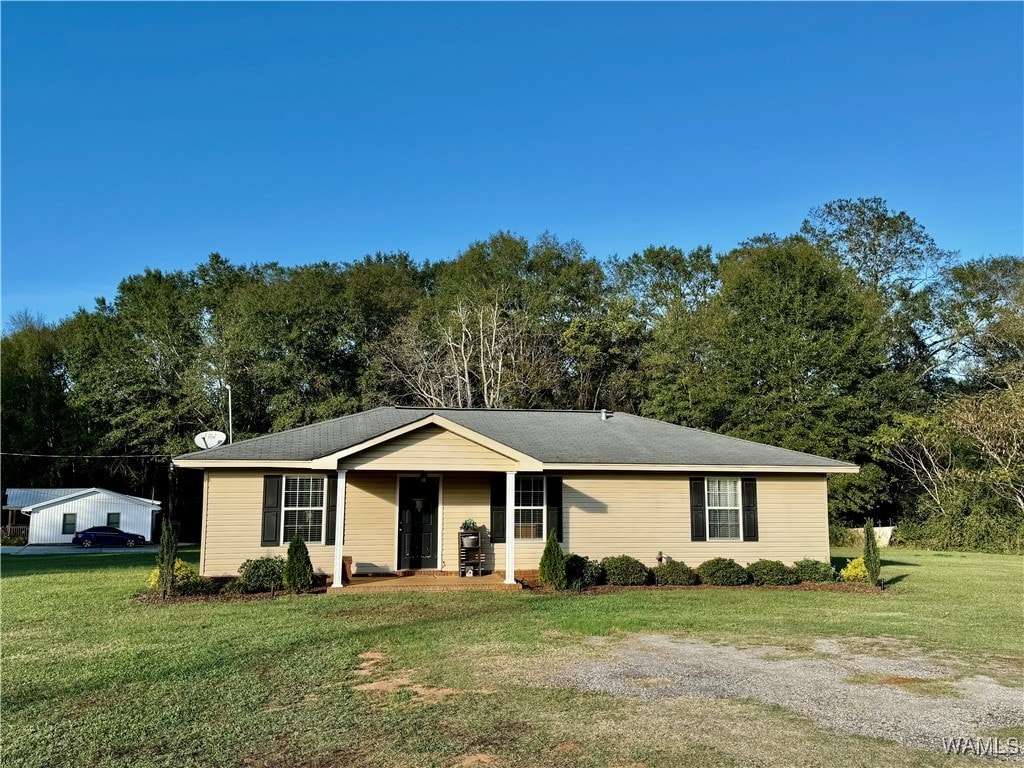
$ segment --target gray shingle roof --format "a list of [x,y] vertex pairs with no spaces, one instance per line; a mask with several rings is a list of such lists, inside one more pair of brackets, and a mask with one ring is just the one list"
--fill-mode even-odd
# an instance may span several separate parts
[[246,461],[258,465],[260,461],[311,461],[351,447],[435,414],[547,464],[631,464],[760,466],[783,467],[792,466],[849,469],[853,464],[617,412],[604,421],[599,411],[449,409],[384,407],[340,418],[177,457],[207,461]]

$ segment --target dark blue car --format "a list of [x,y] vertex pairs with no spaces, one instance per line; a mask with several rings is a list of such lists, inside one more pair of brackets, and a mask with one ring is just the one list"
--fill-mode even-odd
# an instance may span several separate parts
[[95,526],[75,534],[72,543],[86,548],[108,546],[119,546],[132,547],[145,543],[145,537],[135,534],[122,531],[116,527],[106,526]]

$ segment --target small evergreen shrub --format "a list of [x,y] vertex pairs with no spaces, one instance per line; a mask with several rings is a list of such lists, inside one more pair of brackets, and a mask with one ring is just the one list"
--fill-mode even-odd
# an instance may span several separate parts
[[566,575],[567,587],[572,590],[581,591],[600,584],[604,582],[604,569],[598,561],[576,554],[570,554],[566,559]]
[[553,590],[564,590],[567,584],[566,563],[566,556],[557,538],[556,528],[552,528],[548,536],[539,566],[539,579],[542,585]]
[[[182,587],[188,583],[200,579],[198,571],[184,560],[177,558],[174,562],[174,593],[181,594],[188,594],[182,591]],[[159,566],[151,571],[148,578],[148,587],[150,591],[160,592],[161,588],[161,570]]]
[[284,567],[283,578],[284,586],[293,593],[308,591],[313,585],[313,569],[306,544],[303,538],[297,532],[290,542]]
[[604,558],[601,562],[608,584],[619,586],[639,586],[649,583],[650,577],[650,569],[640,561],[628,555],[617,556]]
[[779,561],[773,560],[760,560],[749,565],[746,570],[752,578],[755,585],[762,586],[783,586],[797,584],[799,579],[795,571]]
[[868,578],[868,572],[864,563],[864,559],[860,557],[849,562],[840,572],[841,579],[845,582],[866,582]]
[[834,568],[828,563],[807,558],[796,562],[793,567],[795,573],[798,579],[803,582],[828,582],[836,580],[836,574]]
[[704,583],[717,586],[736,586],[746,584],[750,578],[746,570],[732,559],[728,558],[715,558],[702,563],[698,568],[699,579]]
[[[165,599],[175,592],[176,582],[175,570],[177,569],[177,533],[168,509],[162,514],[161,533],[157,558],[156,560],[159,573],[157,588],[162,598]],[[171,492],[173,496],[173,475]]]
[[658,565],[653,568],[653,577],[656,585],[680,585],[691,586],[698,583],[698,576],[683,561],[668,560]]
[[880,581],[880,557],[872,520],[868,519],[865,523],[864,530],[864,563],[868,577],[868,582],[873,586],[878,586]]
[[266,556],[256,559],[250,559],[243,562],[239,569],[240,580],[245,591],[250,592],[275,591],[283,588],[284,584],[283,580],[285,564],[284,558],[277,556]]

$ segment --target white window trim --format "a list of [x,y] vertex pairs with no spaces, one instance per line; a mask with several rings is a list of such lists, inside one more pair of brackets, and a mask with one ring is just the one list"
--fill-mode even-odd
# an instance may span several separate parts
[[[77,513],[62,513],[61,522],[62,531],[61,535],[74,535],[74,533],[78,531],[77,520]],[[72,519],[72,533],[65,533],[66,519],[69,515]]]
[[[538,537],[531,537],[525,538],[516,536],[514,541],[542,541],[546,539],[546,532],[548,528],[547,519],[547,476],[533,473],[517,473],[514,483],[518,484],[520,478],[531,477],[542,477],[543,497],[541,521],[541,535]],[[519,528],[516,523],[516,514],[517,510],[534,510],[538,508],[533,506],[523,507],[518,507],[513,505],[512,511],[513,529]]]
[[[711,542],[743,542],[743,494],[742,481],[740,477],[726,476],[711,476],[705,478],[705,492],[704,490],[706,541]],[[709,493],[708,480],[731,480],[736,482],[738,504],[737,508],[738,522],[738,535],[734,537],[711,537],[710,528],[711,507]],[[734,509],[731,507],[721,507],[715,506],[715,510]]]
[[326,516],[328,488],[328,481],[324,475],[316,474],[287,474],[282,477],[281,488],[281,516],[280,535],[281,547],[290,545],[290,540],[286,540],[284,535],[286,515],[286,509],[315,509],[315,507],[286,507],[285,503],[288,478],[303,479],[307,478],[314,479],[320,479],[323,483],[323,503],[320,508],[321,516],[321,539],[317,541],[306,541],[307,546],[312,545],[324,545],[326,540],[326,526],[327,520]]

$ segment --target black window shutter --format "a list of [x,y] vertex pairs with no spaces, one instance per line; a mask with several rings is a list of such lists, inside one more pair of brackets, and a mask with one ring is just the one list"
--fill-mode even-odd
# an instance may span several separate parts
[[491,543],[501,543],[506,541],[506,473],[492,473],[491,478],[490,523],[489,530]]
[[280,544],[280,530],[282,498],[282,489],[283,475],[266,475],[264,479],[263,508],[262,519],[262,546],[276,546]]
[[741,479],[743,530],[743,541],[758,541],[758,522],[756,478],[747,477]]
[[706,541],[707,537],[706,530],[705,478],[700,477],[690,477],[690,484],[691,541]]
[[563,542],[562,505],[562,478],[557,476],[546,476],[547,512],[547,536],[553,528],[556,532],[556,537],[559,542]]
[[325,544],[330,545],[335,544],[335,535],[337,508],[337,500],[338,478],[336,473],[327,476],[326,491],[327,496],[326,503],[326,519]]

